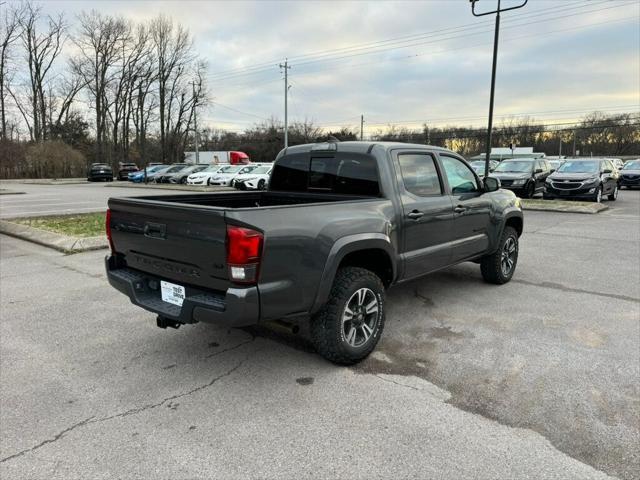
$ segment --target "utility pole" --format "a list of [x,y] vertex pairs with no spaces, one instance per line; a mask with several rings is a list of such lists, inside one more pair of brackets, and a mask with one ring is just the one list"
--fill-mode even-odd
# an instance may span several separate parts
[[192,81],[193,98],[194,104],[194,136],[195,150],[196,158],[195,163],[199,165],[199,139],[197,123],[197,97],[195,91],[195,82]]
[[498,0],[497,10],[480,13],[476,13],[475,7],[478,0],[469,0],[472,5],[472,13],[475,17],[479,17],[494,14],[496,14],[493,55],[491,84],[489,113],[485,162],[485,178],[489,176],[490,166],[490,158],[492,138],[492,129],[494,104],[495,84],[498,46],[500,22],[500,13],[521,8],[527,4],[528,0],[525,0],[519,5],[507,8],[501,9],[501,0]]
[[574,130],[573,133],[573,158],[577,157],[576,156],[576,130]]
[[561,158],[562,154],[562,136],[560,133],[559,138],[559,151],[558,155],[559,159]]
[[285,58],[284,64],[279,64],[279,68],[284,69],[284,148],[288,148],[288,92],[289,88],[288,81],[288,71],[291,67],[288,64],[288,60]]
[[362,114],[361,113],[360,131],[360,141],[363,141],[363,131],[364,119],[364,115]]

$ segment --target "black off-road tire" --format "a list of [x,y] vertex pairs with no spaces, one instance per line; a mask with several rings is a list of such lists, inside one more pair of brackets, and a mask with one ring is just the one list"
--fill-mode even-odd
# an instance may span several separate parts
[[[379,277],[369,270],[356,267],[345,267],[338,270],[333,284],[328,302],[322,308],[311,320],[310,329],[311,340],[318,353],[326,359],[334,363],[342,365],[352,365],[359,362],[368,356],[376,346],[384,328],[385,310],[385,293],[384,286]],[[344,336],[342,318],[347,303],[357,290],[368,287],[376,296],[378,301],[379,314],[376,326],[366,343],[358,347],[354,347],[348,344]]]
[[[514,227],[506,226],[499,241],[498,249],[493,254],[482,257],[480,264],[483,278],[486,282],[501,285],[510,281],[515,271],[517,264],[518,248],[518,235]],[[505,273],[502,268],[503,252],[509,239],[515,240],[515,258],[513,266],[509,272]]]

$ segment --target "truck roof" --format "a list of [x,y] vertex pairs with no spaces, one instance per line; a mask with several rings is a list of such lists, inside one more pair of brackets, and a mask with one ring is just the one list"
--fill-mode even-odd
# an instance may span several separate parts
[[[422,144],[417,144],[397,142],[361,141],[346,141],[344,142],[323,142],[313,143],[291,146],[281,152],[282,155],[286,154],[303,153],[312,151],[321,145],[332,144],[336,145],[335,151],[344,152],[360,153],[365,154],[370,152],[374,146],[388,150],[396,148],[406,148],[427,149],[441,151],[451,151],[441,147]],[[327,151],[318,149],[317,151]]]

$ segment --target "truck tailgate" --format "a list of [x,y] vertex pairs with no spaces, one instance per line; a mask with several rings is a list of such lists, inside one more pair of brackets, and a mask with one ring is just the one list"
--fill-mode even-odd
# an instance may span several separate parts
[[111,233],[115,250],[126,262],[128,267],[181,283],[189,284],[216,290],[225,290],[230,285],[226,260],[226,226],[224,209],[159,201],[147,199],[122,199],[114,198],[109,200],[109,207],[111,211]]

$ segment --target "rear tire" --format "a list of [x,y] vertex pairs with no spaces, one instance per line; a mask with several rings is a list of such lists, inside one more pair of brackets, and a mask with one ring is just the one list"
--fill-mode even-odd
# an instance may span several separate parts
[[364,359],[373,351],[377,344],[384,327],[384,303],[385,295],[384,286],[379,277],[370,271],[359,267],[346,267],[338,270],[331,291],[329,300],[312,319],[310,326],[311,339],[318,353],[331,362],[342,365],[352,365]]
[[481,258],[481,272],[483,277],[486,282],[500,285],[509,282],[514,274],[517,262],[519,248],[518,243],[518,235],[514,227],[506,226],[499,241],[498,249],[492,254]]

